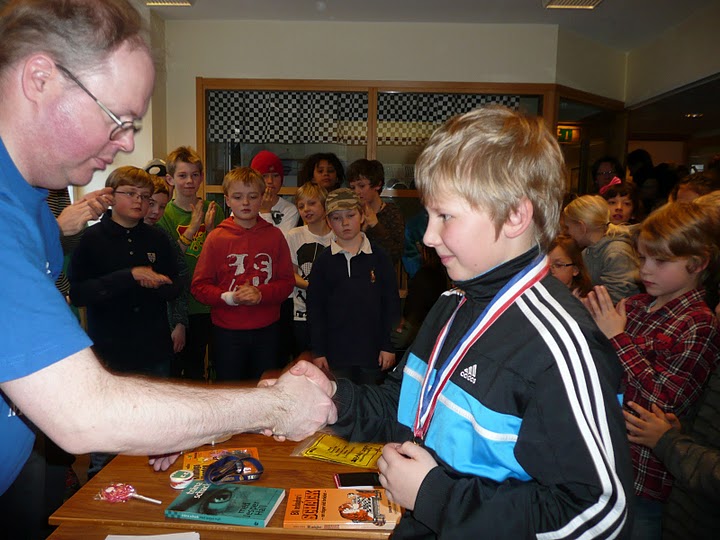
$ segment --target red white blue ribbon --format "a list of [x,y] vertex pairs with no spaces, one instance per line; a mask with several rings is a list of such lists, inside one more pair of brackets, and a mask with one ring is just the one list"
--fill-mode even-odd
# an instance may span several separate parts
[[464,294],[451,316],[440,332],[431,353],[422,385],[418,407],[413,427],[413,433],[416,440],[424,439],[435,411],[438,399],[448,381],[469,350],[493,323],[528,289],[548,274],[548,261],[546,255],[539,255],[500,290],[486,307],[436,372],[434,370],[448,334],[457,314],[466,301]]

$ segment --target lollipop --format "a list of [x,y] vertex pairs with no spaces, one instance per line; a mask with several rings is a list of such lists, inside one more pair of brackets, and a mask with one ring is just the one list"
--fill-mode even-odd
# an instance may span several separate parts
[[137,494],[135,488],[129,484],[119,483],[115,483],[101,490],[95,497],[98,500],[104,500],[112,503],[121,502],[125,502],[131,498],[134,498],[156,504],[162,504],[161,501]]

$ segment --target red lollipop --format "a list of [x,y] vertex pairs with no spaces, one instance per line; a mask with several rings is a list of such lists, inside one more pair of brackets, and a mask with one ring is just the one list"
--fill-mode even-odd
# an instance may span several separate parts
[[135,488],[129,484],[119,483],[115,483],[103,489],[94,497],[99,500],[104,500],[112,503],[121,502],[125,502],[131,498],[134,498],[156,504],[162,504],[161,501],[137,494]]

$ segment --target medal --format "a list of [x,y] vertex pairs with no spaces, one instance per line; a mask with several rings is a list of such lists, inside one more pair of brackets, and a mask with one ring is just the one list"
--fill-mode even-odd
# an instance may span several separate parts
[[548,271],[548,264],[546,255],[539,255],[500,290],[486,307],[435,373],[434,369],[448,334],[457,314],[467,299],[464,294],[451,316],[441,330],[432,349],[420,393],[418,407],[413,427],[413,443],[422,442],[426,435],[440,395],[452,375],[469,350],[493,323],[527,290],[544,277]]

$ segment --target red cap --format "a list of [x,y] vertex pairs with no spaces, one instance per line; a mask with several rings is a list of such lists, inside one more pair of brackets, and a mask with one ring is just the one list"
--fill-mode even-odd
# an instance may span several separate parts
[[253,159],[250,165],[252,168],[256,170],[262,175],[270,173],[279,173],[282,181],[284,178],[283,167],[280,158],[275,154],[266,150],[261,150]]

